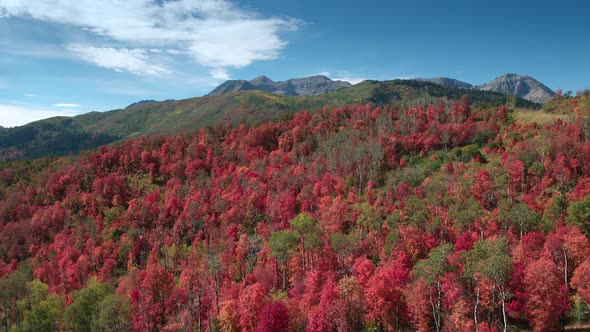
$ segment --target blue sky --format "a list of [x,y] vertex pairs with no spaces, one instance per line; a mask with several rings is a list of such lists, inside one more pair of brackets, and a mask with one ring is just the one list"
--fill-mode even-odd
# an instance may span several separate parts
[[531,75],[553,89],[578,90],[590,88],[589,42],[590,22],[587,18],[590,6],[586,1],[370,1],[246,0],[242,1],[198,0],[105,0],[100,2],[93,0],[0,0],[0,126],[13,126],[56,115],[69,115],[120,108],[142,99],[179,99],[204,95],[225,79],[252,78],[264,74],[275,80],[321,74],[355,83],[363,79],[381,79],[448,76],[474,84],[484,83],[508,72]]

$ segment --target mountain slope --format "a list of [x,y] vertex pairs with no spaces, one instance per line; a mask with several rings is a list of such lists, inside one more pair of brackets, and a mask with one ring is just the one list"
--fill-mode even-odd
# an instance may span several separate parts
[[313,96],[351,86],[350,83],[342,81],[334,81],[322,75],[318,75],[309,77],[292,79],[280,82],[275,82],[265,76],[260,76],[249,81],[241,80],[230,80],[225,82],[210,92],[209,96],[235,91],[261,90],[261,91],[288,96]]
[[246,80],[228,80],[217,87],[207,95],[216,95],[233,91],[242,91],[255,90],[256,88]]
[[[472,317],[478,319],[480,330],[545,331],[589,323],[590,319],[578,306],[589,302],[590,251],[589,192],[590,174],[587,131],[589,109],[568,109],[568,114],[578,113],[580,121],[543,126],[516,126],[504,107],[479,109],[455,101],[438,101],[431,107],[365,105],[329,107],[312,114],[299,113],[289,119],[231,128],[220,126],[194,134],[131,140],[74,158],[45,159],[0,166],[0,306],[2,331],[88,331],[97,326],[94,330],[137,331],[219,330],[218,326],[234,331],[319,331],[357,331],[436,330],[429,313],[434,303],[444,303],[439,311],[438,331],[475,330]],[[376,96],[424,97],[423,91],[443,92],[446,88],[425,82],[391,83],[365,85],[382,91]],[[504,302],[496,290],[515,295],[507,302],[520,313],[499,319]],[[31,329],[39,322],[49,321],[53,328]],[[439,279],[442,291],[433,291]]]
[[[103,132],[94,132],[90,131],[78,121],[74,118],[62,117],[57,117],[39,121],[22,126],[4,129],[0,131],[0,161],[27,158],[33,158],[51,155],[66,155],[78,153],[83,150],[95,148],[99,146],[111,143],[119,138]],[[90,117],[94,113],[89,113]],[[101,115],[102,113],[95,112]]]
[[[70,118],[60,117],[38,121],[21,127],[10,128],[0,132],[0,161],[27,158],[36,158],[51,154],[58,155],[66,155],[118,141],[143,135],[189,132],[203,127],[221,124],[254,123],[287,116],[296,111],[303,110],[315,111],[327,107],[336,107],[347,104],[365,104],[369,102],[378,105],[404,105],[436,103],[442,97],[455,101],[468,92],[474,105],[501,105],[505,99],[503,94],[492,92],[451,88],[427,82],[407,80],[381,81],[367,81],[342,89],[314,96],[285,96],[259,91],[239,91],[182,100],[170,100],[159,102],[140,102],[122,109],[105,112],[93,112]],[[517,100],[520,107],[537,107],[541,106],[524,100]]]
[[555,94],[552,90],[537,80],[527,75],[505,74],[488,83],[474,86],[468,83],[447,77],[439,77],[426,79],[420,78],[415,80],[435,83],[447,87],[488,91],[492,91],[504,94],[514,95],[521,98],[537,103],[544,104],[553,98]]
[[476,89],[487,91],[493,91],[505,94],[509,94],[538,103],[545,103],[556,96],[554,92],[546,86],[537,80],[527,75],[505,74],[488,83],[476,86]]
[[424,79],[426,78],[420,78],[416,79],[416,80],[429,82],[449,87],[458,88],[469,89],[473,87],[471,84],[458,80],[452,78],[444,77],[437,77],[433,78]]
[[[126,108],[130,108],[141,105],[149,103],[159,102],[158,101],[151,99],[149,100],[143,100],[136,102],[133,103],[127,106]],[[173,101],[172,99],[168,99],[164,101]]]

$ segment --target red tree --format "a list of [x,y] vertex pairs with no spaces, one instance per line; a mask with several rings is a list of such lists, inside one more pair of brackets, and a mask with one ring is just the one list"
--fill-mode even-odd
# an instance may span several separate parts
[[378,269],[374,275],[368,281],[366,287],[366,298],[369,309],[368,315],[370,319],[377,322],[383,328],[388,331],[393,331],[398,330],[407,324],[409,319],[404,296],[402,291],[409,278],[410,271],[406,263],[405,254],[401,253],[396,262],[390,262]]
[[588,259],[578,266],[578,268],[574,272],[571,282],[572,287],[574,288],[586,303],[586,304],[590,305],[590,259]]
[[282,301],[274,301],[268,303],[261,309],[259,317],[258,325],[256,329],[257,332],[277,331],[278,332],[288,331],[289,325],[289,313],[287,308]]
[[526,315],[531,325],[535,331],[544,331],[558,328],[559,318],[568,308],[567,295],[567,291],[563,286],[557,267],[553,261],[548,255],[544,254],[540,259],[530,264],[525,271],[525,286],[528,297],[525,309]]

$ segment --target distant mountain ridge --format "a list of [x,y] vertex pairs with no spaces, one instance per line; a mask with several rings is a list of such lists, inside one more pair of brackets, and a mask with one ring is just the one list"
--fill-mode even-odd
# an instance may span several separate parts
[[554,98],[556,93],[539,81],[527,75],[521,75],[509,73],[498,77],[490,82],[478,85],[472,85],[468,83],[447,77],[439,77],[426,79],[424,78],[418,78],[416,80],[429,82],[449,87],[457,88],[481,90],[482,91],[489,91],[512,95],[537,103],[543,104]]
[[[149,103],[153,103],[160,102],[152,99],[148,99],[150,100],[142,100],[131,104],[124,108],[126,109],[131,108]],[[167,99],[163,101],[165,102],[174,101],[174,99]]]
[[537,80],[527,75],[521,75],[509,73],[499,77],[488,83],[479,85],[474,88],[486,91],[492,91],[507,94],[509,94],[535,102],[540,103],[545,103],[555,97],[555,92]]
[[[234,91],[245,91],[258,90],[270,93],[287,96],[314,96],[347,87],[352,85],[344,81],[334,81],[323,75],[317,75],[308,77],[291,79],[284,81],[276,82],[265,76],[260,76],[251,80],[229,80],[220,85],[210,92],[207,96],[212,96]],[[555,96],[555,92],[539,81],[527,75],[520,75],[508,73],[498,77],[490,82],[478,85],[473,85],[469,83],[448,77],[422,78],[417,78],[414,80],[432,83],[447,87],[463,89],[470,89],[495,92],[512,95],[537,103],[545,103],[550,100]]]
[[444,86],[446,86],[456,88],[470,89],[473,87],[471,84],[458,80],[446,77],[436,77],[434,78],[424,79],[420,78],[415,80],[430,82]]
[[[192,132],[200,128],[222,124],[255,123],[281,118],[302,110],[313,111],[347,105],[372,103],[379,106],[395,104],[429,104],[438,103],[442,97],[448,100],[459,100],[463,95],[468,94],[473,104],[488,107],[497,107],[506,101],[505,95],[496,92],[453,88],[425,81],[409,80],[375,81],[368,80],[338,90],[311,96],[285,96],[258,90],[246,91],[233,91],[221,94],[178,100],[154,101],[140,101],[125,108],[106,112],[92,112],[72,117],[57,117],[41,120],[22,126],[0,130],[0,163],[11,160],[38,158],[49,155],[61,156],[75,154],[83,150],[94,149],[100,146],[144,135],[174,134]],[[540,105],[518,98],[516,103],[518,107],[538,108]],[[258,77],[255,83],[261,86],[269,82],[264,77]],[[291,82],[291,86],[305,87],[299,81]]]
[[286,81],[282,81],[276,82],[265,76],[259,76],[249,81],[243,80],[228,80],[210,92],[207,96],[212,96],[233,91],[241,91],[258,90],[271,93],[288,96],[314,96],[328,92],[351,86],[350,82],[340,81],[334,81],[323,75],[310,76],[310,77],[290,79]]

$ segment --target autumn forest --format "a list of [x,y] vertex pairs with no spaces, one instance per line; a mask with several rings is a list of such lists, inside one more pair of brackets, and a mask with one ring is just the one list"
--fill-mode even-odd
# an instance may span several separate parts
[[192,133],[134,138],[75,156],[6,162],[0,166],[0,331],[372,331],[544,331],[590,326],[590,93],[559,97],[536,114],[555,117],[550,121],[522,121],[513,106],[485,107],[471,103],[469,96],[422,105],[364,104],[297,112],[278,120],[254,124],[217,124]]

